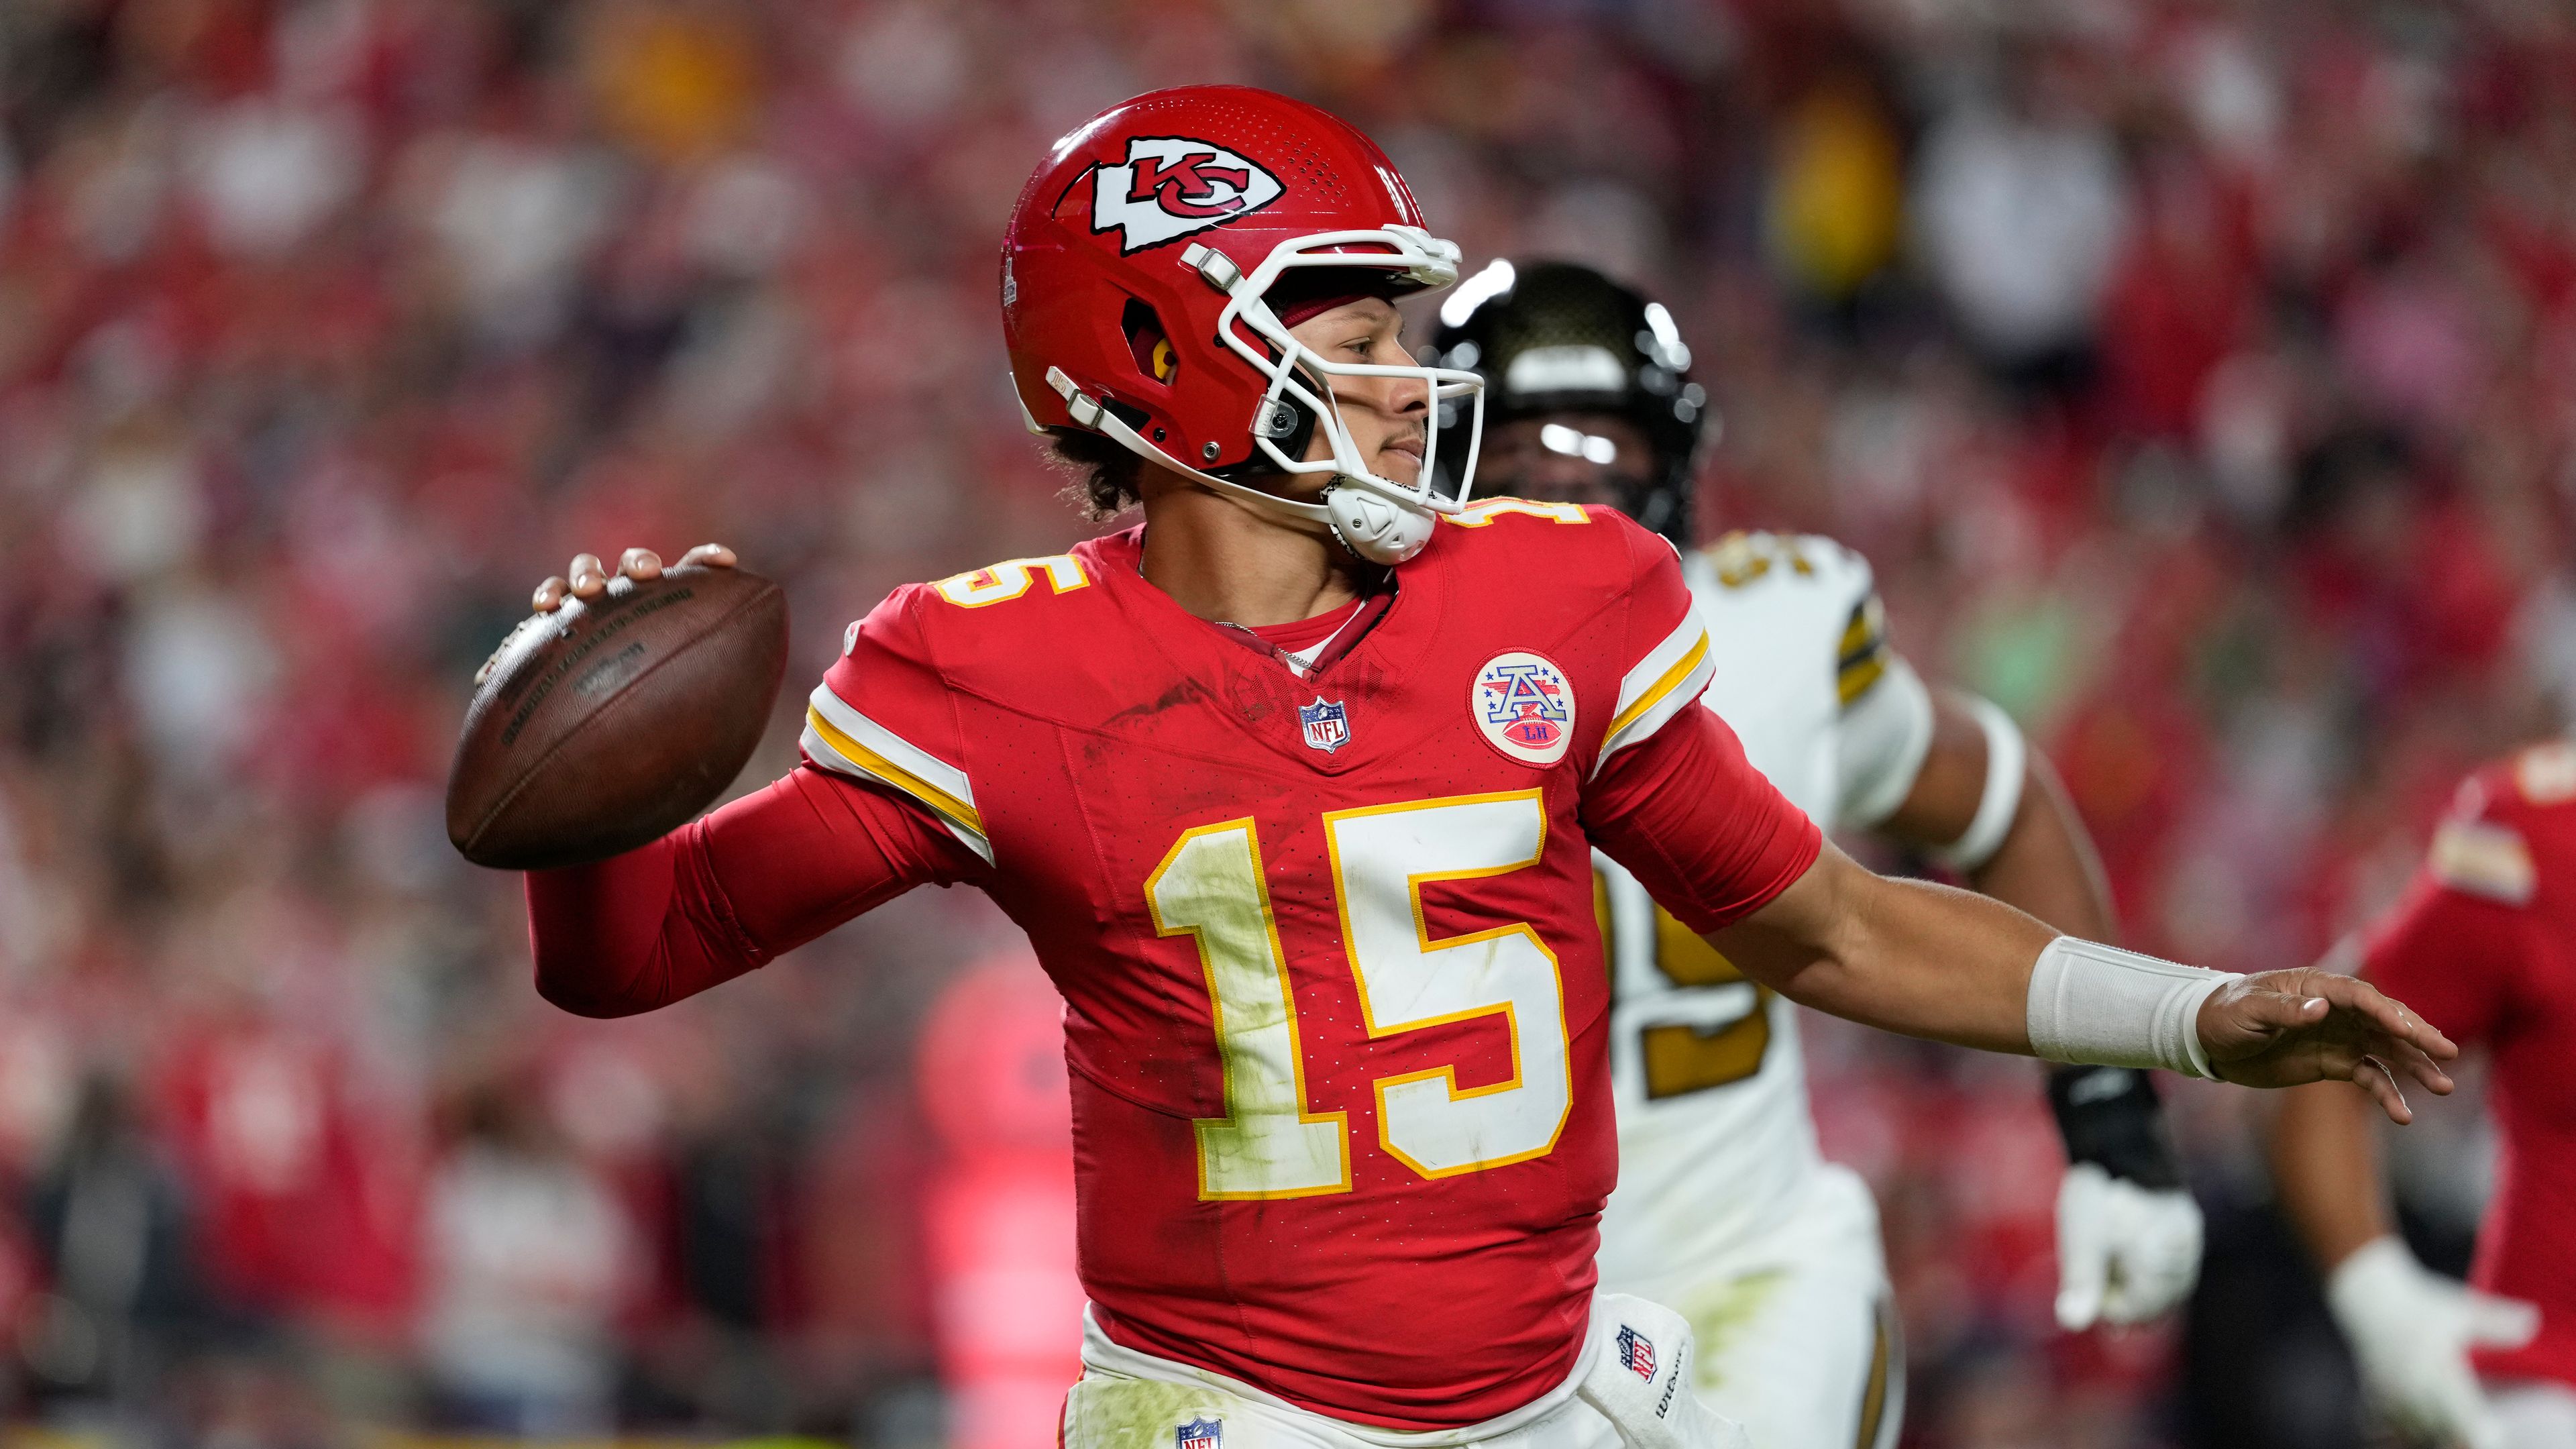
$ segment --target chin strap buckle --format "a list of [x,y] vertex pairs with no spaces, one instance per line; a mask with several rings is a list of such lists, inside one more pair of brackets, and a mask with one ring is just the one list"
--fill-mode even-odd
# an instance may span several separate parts
[[1182,253],[1180,260],[1184,265],[1196,270],[1210,285],[1220,292],[1229,293],[1242,278],[1243,273],[1226,255],[1202,244],[1194,243]]
[[1463,251],[1455,242],[1434,236],[1422,228],[1390,223],[1383,229],[1410,244],[1424,258],[1403,273],[1408,278],[1429,287],[1448,286],[1456,281],[1463,261]]
[[1061,368],[1050,366],[1046,378],[1049,386],[1063,398],[1069,415],[1076,424],[1085,428],[1096,429],[1106,409],[1100,401],[1080,392],[1077,385]]

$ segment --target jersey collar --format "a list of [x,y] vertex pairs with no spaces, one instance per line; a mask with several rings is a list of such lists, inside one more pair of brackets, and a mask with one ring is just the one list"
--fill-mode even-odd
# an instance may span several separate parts
[[[1256,636],[1193,616],[1141,574],[1143,525],[1079,545],[1126,616],[1179,675],[1200,685],[1216,710],[1285,758],[1320,773],[1338,774],[1383,756],[1422,733],[1425,722],[1400,718],[1391,706],[1425,661],[1445,610],[1445,565],[1435,559],[1438,543],[1398,570],[1404,582],[1369,598],[1375,609],[1338,636],[1302,677],[1276,657],[1276,651]],[[1305,746],[1295,710],[1317,699],[1352,710],[1350,744],[1329,752]]]

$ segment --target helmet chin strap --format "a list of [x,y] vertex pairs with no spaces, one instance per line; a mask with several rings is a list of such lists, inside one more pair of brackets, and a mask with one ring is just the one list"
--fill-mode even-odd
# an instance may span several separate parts
[[1404,507],[1368,490],[1332,484],[1321,495],[1335,537],[1355,555],[1368,562],[1392,566],[1410,559],[1426,546],[1436,525],[1434,514]]
[[1316,504],[1289,499],[1191,467],[1148,441],[1098,400],[1083,394],[1062,369],[1050,367],[1046,381],[1064,400],[1073,422],[1106,435],[1145,460],[1178,473],[1241,507],[1292,523],[1302,531],[1330,536],[1355,556],[1367,562],[1390,566],[1410,560],[1429,542],[1436,520],[1431,513],[1402,506],[1365,489],[1329,482]]

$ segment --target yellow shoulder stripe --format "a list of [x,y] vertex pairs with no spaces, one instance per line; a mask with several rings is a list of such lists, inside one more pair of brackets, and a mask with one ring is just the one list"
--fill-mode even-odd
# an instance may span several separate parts
[[947,820],[981,836],[986,832],[974,807],[899,766],[838,727],[810,704],[806,716],[807,726],[851,764],[916,799]]
[[1709,648],[1707,636],[1703,630],[1683,656],[1613,720],[1605,738],[1615,739],[1622,731],[1652,709],[1693,673],[1706,656]]

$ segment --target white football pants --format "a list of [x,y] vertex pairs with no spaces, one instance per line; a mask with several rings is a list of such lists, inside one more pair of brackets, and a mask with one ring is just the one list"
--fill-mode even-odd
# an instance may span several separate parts
[[1085,1313],[1084,1373],[1066,1397],[1062,1449],[1409,1449],[1747,1449],[1740,1430],[1706,1410],[1680,1380],[1694,1361],[1689,1329],[1679,1316],[1660,1306],[1620,1295],[1596,1295],[1585,1346],[1569,1379],[1535,1401],[1499,1418],[1453,1430],[1410,1432],[1349,1423],[1301,1409],[1240,1381],[1115,1345]]
[[1817,1170],[1806,1201],[1778,1230],[1733,1246],[1720,1260],[1680,1264],[1658,1281],[1632,1281],[1614,1285],[1670,1305],[1688,1320],[1699,1348],[1694,1387],[1710,1409],[1745,1426],[1754,1449],[1891,1449],[1897,1440],[1904,1398],[1904,1367],[1874,1199],[1857,1173],[1828,1163]]

